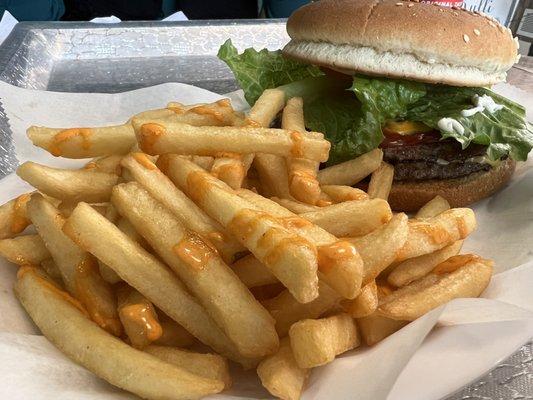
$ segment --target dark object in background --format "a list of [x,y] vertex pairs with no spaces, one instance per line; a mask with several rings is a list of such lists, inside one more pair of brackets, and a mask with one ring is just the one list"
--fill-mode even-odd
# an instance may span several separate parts
[[63,0],[0,0],[0,19],[6,10],[9,12],[19,21],[55,21],[60,19],[65,10]]
[[258,5],[256,0],[224,0],[220,1],[190,0],[177,0],[177,10],[181,10],[190,19],[234,19],[257,18],[258,14]]
[[104,17],[114,15],[122,20],[153,20],[162,18],[162,0],[64,0],[66,11],[61,20],[72,21],[83,21],[92,19],[98,17]]

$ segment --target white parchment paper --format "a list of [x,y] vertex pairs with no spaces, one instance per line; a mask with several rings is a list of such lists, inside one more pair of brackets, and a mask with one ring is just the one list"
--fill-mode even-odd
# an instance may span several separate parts
[[[472,381],[509,355],[533,336],[533,161],[521,163],[509,187],[490,198],[474,205],[479,227],[467,240],[464,249],[495,260],[497,273],[481,299],[458,299],[433,311],[371,348],[362,348],[345,354],[329,365],[313,370],[303,399],[422,400],[440,399]],[[4,377],[0,390],[0,398],[21,399],[132,399],[136,397],[112,387],[66,358],[42,337],[14,298],[12,291],[16,267],[2,260],[0,264],[0,376]],[[164,107],[169,100],[190,103],[214,101],[222,97],[205,90],[182,84],[166,84],[119,94],[85,94],[44,92],[18,88],[0,82],[0,97],[12,129],[17,158],[21,162],[32,160],[54,166],[76,166],[83,162],[55,158],[31,144],[25,135],[26,128],[32,124],[56,127],[93,126],[124,123],[132,114],[148,109]],[[235,386],[230,392],[210,397],[216,399],[270,398],[253,373],[236,371],[234,375]],[[30,189],[13,174],[0,181],[0,204]],[[497,91],[526,105],[529,116],[533,114],[532,97],[508,85],[499,85]],[[239,93],[232,93],[230,97],[241,105],[245,104]]]

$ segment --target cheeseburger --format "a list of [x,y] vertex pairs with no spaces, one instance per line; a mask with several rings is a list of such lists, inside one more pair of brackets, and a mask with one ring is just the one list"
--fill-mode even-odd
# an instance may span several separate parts
[[383,150],[384,160],[395,167],[394,181],[389,201],[395,210],[415,211],[436,195],[441,195],[455,207],[467,205],[493,194],[511,178],[517,162],[525,160],[533,145],[533,131],[526,119],[524,108],[490,90],[490,85],[505,81],[506,73],[518,59],[518,43],[509,30],[490,17],[460,9],[410,1],[388,0],[320,0],[300,8],[288,19],[287,30],[291,40],[282,51],[247,49],[240,55],[229,40],[221,48],[218,56],[228,64],[245,93],[248,103],[253,104],[265,89],[279,87],[288,97],[299,96],[304,97],[306,125],[310,130],[323,132],[331,144],[330,158],[325,166],[341,163],[379,147]]

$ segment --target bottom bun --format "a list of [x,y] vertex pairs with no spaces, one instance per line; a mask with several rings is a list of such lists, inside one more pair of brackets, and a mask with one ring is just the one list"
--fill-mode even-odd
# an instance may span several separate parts
[[487,171],[474,173],[461,178],[441,180],[411,181],[394,182],[388,200],[393,210],[400,211],[416,211],[437,195],[442,196],[450,203],[451,207],[463,207],[490,196],[496,192],[509,181],[514,172],[516,166],[516,162],[510,159],[506,159],[497,166]]

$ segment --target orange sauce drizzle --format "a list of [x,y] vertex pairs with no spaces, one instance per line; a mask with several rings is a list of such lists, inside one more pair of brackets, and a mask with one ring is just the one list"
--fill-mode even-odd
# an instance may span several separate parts
[[30,199],[31,195],[29,194],[23,194],[17,197],[13,206],[13,212],[10,229],[13,234],[17,234],[23,231],[31,222],[27,217],[26,211],[26,207],[27,203]]
[[209,115],[215,118],[217,121],[222,122],[225,120],[224,114],[220,111],[208,105],[201,105],[203,106],[198,106],[190,109],[189,112],[191,112],[200,115]]
[[208,194],[211,183],[212,176],[207,172],[198,170],[190,173],[187,178],[187,187],[189,196],[194,200],[201,203],[202,199]]
[[463,239],[467,237],[469,233],[469,231],[466,225],[465,219],[461,217],[457,217],[456,220],[457,225],[458,229],[461,239]]
[[133,345],[141,347],[159,339],[163,335],[163,330],[157,318],[157,316],[153,307],[150,303],[144,301],[137,303],[124,305],[120,307],[119,313],[121,317],[121,320]]
[[329,206],[333,204],[333,202],[329,200],[319,199],[316,203],[317,206],[320,207],[324,207]]
[[224,99],[219,100],[215,102],[215,104],[221,107],[228,108],[232,108],[231,103],[231,102],[228,98],[224,98]]
[[167,174],[169,170],[171,160],[170,157],[172,156],[168,155],[161,155],[160,157],[159,155],[157,162],[156,161],[156,166],[165,174]]
[[229,163],[223,164],[218,166],[211,171],[211,174],[215,177],[227,183],[236,180],[242,180],[244,177],[244,166],[240,163]]
[[244,126],[246,127],[250,127],[259,128],[263,126],[258,122],[251,119],[247,117],[244,121]]
[[183,114],[186,110],[186,109],[183,105],[179,103],[176,103],[172,106],[166,108],[177,114]]
[[312,223],[304,218],[297,216],[292,216],[288,217],[285,217],[281,219],[281,223],[282,222],[284,227],[288,229],[301,229],[312,225]]
[[302,133],[295,131],[291,131],[290,136],[293,144],[291,150],[291,155],[296,158],[303,158],[304,156],[303,143],[303,137]]
[[203,240],[198,234],[190,232],[176,245],[173,247],[173,251],[182,261],[193,269],[193,270],[200,271],[205,268],[205,267],[210,260],[217,255],[217,253],[212,244]]
[[431,241],[435,244],[441,244],[450,241],[450,235],[448,231],[441,226],[437,225],[433,225],[428,223],[417,223],[416,225],[412,225],[411,228],[418,232],[422,233],[427,236],[428,236]]
[[98,167],[96,162],[92,161],[88,163],[84,166],[84,169],[88,170],[95,169]]
[[99,275],[98,267],[94,258],[88,255],[77,265],[74,277],[74,285],[77,297],[86,308],[92,320],[105,330],[118,336],[122,333],[122,326],[116,315],[105,315],[107,311],[103,309],[101,302],[96,293],[107,285]]
[[87,311],[79,301],[66,292],[57,287],[55,284],[41,276],[37,271],[36,267],[30,265],[26,265],[20,267],[17,273],[17,278],[21,279],[27,274],[31,274],[34,278],[38,280],[39,284],[43,286],[48,290],[61,299],[66,301],[77,309],[85,316],[89,319],[89,315]]
[[473,254],[466,254],[464,255],[459,255],[453,256],[446,260],[435,267],[432,272],[439,275],[453,272],[467,264],[473,261],[478,261],[482,258]]
[[51,154],[57,157],[62,155],[62,151],[60,147],[63,143],[75,137],[82,136],[82,148],[87,151],[91,146],[90,137],[92,133],[92,130],[88,128],[72,128],[68,129],[62,130],[55,135],[49,147],[49,150]]
[[336,266],[353,258],[357,255],[357,251],[354,245],[347,241],[338,241],[331,244],[317,247],[318,257],[318,266],[320,271],[326,274],[330,272]]
[[150,159],[146,154],[137,152],[132,154],[132,157],[140,164],[144,167],[149,170],[156,170],[157,168],[156,166]]
[[154,147],[159,138],[166,133],[166,128],[162,125],[155,123],[146,123],[141,126],[140,131],[140,146],[142,150],[149,154],[154,155]]
[[242,159],[241,154],[233,152],[217,152],[215,155],[216,158],[225,158]]

